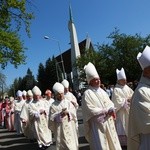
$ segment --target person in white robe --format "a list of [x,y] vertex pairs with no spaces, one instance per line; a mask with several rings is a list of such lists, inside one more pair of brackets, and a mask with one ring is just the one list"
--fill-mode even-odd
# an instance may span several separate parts
[[114,105],[116,109],[116,120],[115,122],[117,133],[118,134],[121,145],[122,146],[127,146],[128,127],[129,112],[131,99],[131,98],[134,92],[126,83],[127,83],[126,75],[124,69],[125,68],[121,68],[121,70],[116,69],[117,81],[117,82],[112,93],[112,97],[111,99],[114,104]]
[[46,111],[47,115],[47,123],[49,118],[49,113],[50,107],[54,101],[53,97],[52,99],[52,94],[51,90],[47,89],[45,92],[45,98],[43,99],[45,102]]
[[127,149],[130,150],[150,150],[150,47],[148,46],[147,45],[141,54],[140,52],[137,56],[137,59],[142,69],[142,73],[141,78],[135,91],[133,95],[130,108],[129,119],[128,138],[128,142]]
[[55,94],[55,102],[51,104],[49,123],[49,128],[53,131],[55,140],[56,140],[56,150],[77,150],[79,149],[78,136],[76,128],[76,110],[73,104],[68,100],[64,98],[64,86],[60,83],[56,82],[53,86],[53,90]]
[[22,96],[25,101],[27,98],[27,93],[24,89],[22,92]]
[[27,98],[22,108],[20,116],[22,123],[23,130],[24,136],[28,138],[30,141],[34,140],[33,125],[31,120],[29,116],[29,105],[33,100],[33,94],[31,90],[28,90],[26,94],[26,98]]
[[33,99],[32,103],[29,104],[29,116],[31,119],[34,129],[34,133],[35,133],[34,137],[35,137],[38,143],[40,149],[41,148],[45,148],[49,147],[52,143],[52,136],[51,132],[48,127],[47,118],[45,103],[43,99],[41,99],[41,90],[36,86],[32,89],[33,95]]
[[76,97],[73,95],[74,94],[70,92],[69,89],[69,83],[65,78],[61,83],[64,87],[64,97],[71,102],[74,106],[76,110],[76,119],[77,131],[78,133],[78,124],[77,115],[77,111],[79,107]]
[[72,94],[69,90],[69,83],[65,78],[61,83],[64,87],[64,97],[70,101],[71,101],[71,102],[74,106],[76,109],[77,110],[79,106],[77,102],[77,100],[75,96],[74,97],[73,92]]
[[23,106],[25,102],[23,99],[22,95],[22,91],[18,90],[17,93],[17,98],[14,102],[14,123],[15,129],[17,133],[17,135],[18,135],[22,134],[23,130],[22,129],[22,123],[20,118],[20,114]]
[[114,122],[115,116],[115,108],[113,103],[110,99],[107,93],[101,88],[100,87],[100,82],[101,84],[100,78],[94,65],[90,62],[84,67],[84,69],[86,74],[86,78],[89,85],[88,89],[84,92],[82,99],[82,108],[83,118],[85,133],[85,137],[89,143],[90,147],[91,150],[120,150],[122,149],[119,141]]

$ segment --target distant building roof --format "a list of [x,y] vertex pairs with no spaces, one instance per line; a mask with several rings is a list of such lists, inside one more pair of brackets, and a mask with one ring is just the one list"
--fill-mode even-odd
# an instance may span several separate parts
[[[72,70],[71,63],[71,48],[62,53],[62,56],[64,64],[65,71],[68,75]],[[87,39],[84,40],[79,43],[79,47],[81,55],[81,57],[84,53],[85,55],[86,43]],[[56,58],[57,62],[61,62],[61,55],[58,55]],[[90,44],[90,48],[94,49],[93,48],[93,46],[91,42]],[[59,66],[62,68],[62,65]]]

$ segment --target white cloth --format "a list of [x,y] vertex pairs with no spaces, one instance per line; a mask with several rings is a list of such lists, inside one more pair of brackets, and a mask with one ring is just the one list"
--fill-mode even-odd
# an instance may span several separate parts
[[22,96],[22,91],[18,90],[16,95],[19,97]]
[[39,99],[41,100],[33,100],[31,104],[30,102],[29,109],[29,114],[33,124],[35,133],[36,133],[35,136],[40,147],[40,145],[46,146],[51,144],[52,142],[52,134],[50,130],[48,129],[47,116],[46,112],[45,103],[43,99]]
[[17,134],[21,134],[22,132],[22,123],[20,119],[20,113],[25,102],[23,99],[21,100],[15,100],[14,103],[14,125],[17,132]]
[[129,113],[130,105],[128,101],[126,100],[130,100],[134,92],[133,91],[130,87],[126,85],[122,86],[118,84],[117,83],[112,93],[112,97],[111,99],[114,104],[114,105],[116,108],[116,127],[118,135],[126,135],[127,137],[128,133],[128,123]]
[[57,82],[53,85],[53,91],[56,93],[64,93],[64,87],[61,83]]
[[32,100],[28,101],[30,100],[26,100],[23,106],[20,114],[20,119],[25,123],[22,123],[23,131],[24,135],[29,139],[34,139],[35,138],[34,135],[33,124],[29,115],[29,104],[30,104]]
[[[51,106],[50,113],[49,128],[53,131],[56,142],[56,150],[78,150],[79,145],[78,140],[78,136],[76,126],[76,111],[74,107],[71,102],[66,99],[64,99],[60,101],[56,100],[55,101]],[[69,113],[70,114],[63,117],[63,118],[60,116],[62,111],[62,109],[66,109]]]
[[76,110],[76,116],[75,117],[77,129],[78,131],[78,123],[77,114],[77,110],[79,106],[77,102],[77,100],[75,96],[70,92],[69,91],[65,93],[64,96],[65,98],[71,102],[74,106]]
[[80,105],[78,105],[76,97],[70,92],[69,91],[65,93],[64,96],[64,97],[70,101],[71,102],[73,102],[73,104],[77,110],[79,106]]
[[126,79],[126,77],[125,73],[124,68],[121,68],[121,70],[116,69],[117,80],[124,79]]
[[47,116],[46,114],[47,118],[47,121],[48,123],[49,115],[50,108],[52,104],[55,100],[52,98],[48,99],[47,98],[43,99],[45,103],[45,109]]
[[32,93],[35,95],[41,95],[41,90],[36,86],[34,86],[32,90]]
[[93,79],[95,78],[99,78],[98,72],[97,71],[94,65],[90,62],[88,64],[84,66],[84,69],[86,74],[86,78],[88,83]]
[[142,69],[142,70],[150,65],[150,47],[148,46],[146,46],[142,53],[139,52],[137,56],[137,59]]
[[[145,140],[150,140],[150,139],[148,136],[144,141],[144,138],[142,142],[140,139],[141,139],[141,134],[145,135],[150,134],[150,79],[146,78],[142,76],[139,82],[138,86],[135,91],[133,95],[133,97],[131,103],[129,117],[129,121],[128,138],[128,150],[137,150]],[[143,150],[149,150],[145,148],[144,148]],[[146,148],[149,145],[145,145]]]
[[65,88],[69,88],[69,82],[65,79],[61,82],[62,84]]
[[[105,114],[110,108],[114,108],[114,105],[109,98],[107,93],[103,90],[100,88],[96,90],[91,87],[84,92],[84,94],[82,100],[82,108],[85,130],[85,136],[90,145],[90,149],[93,150],[121,150],[121,148],[117,134],[114,123],[114,120],[112,116],[110,116],[106,117]],[[103,121],[98,121],[99,116],[102,116],[100,115],[104,116],[103,119]]]

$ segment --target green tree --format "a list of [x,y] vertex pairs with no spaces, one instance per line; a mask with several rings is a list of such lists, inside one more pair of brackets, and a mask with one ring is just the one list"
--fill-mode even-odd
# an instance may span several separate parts
[[144,38],[142,37],[138,34],[132,35],[128,35],[121,33],[119,33],[119,30],[115,29],[115,31],[111,33],[108,37],[109,38],[113,41],[112,42],[111,44],[103,44],[98,46],[99,52],[99,54],[104,62],[104,66],[101,66],[101,74],[104,78],[103,77],[103,81],[108,83],[108,82],[112,83],[116,82],[116,74],[115,70],[118,68],[119,69],[124,68],[126,73],[127,79],[129,81],[139,80],[141,73],[141,69],[136,58],[138,53],[142,51],[145,47],[145,46],[150,44],[149,39],[150,41],[150,37],[149,35]]
[[4,98],[4,94],[6,87],[6,76],[2,73],[0,71],[0,95],[3,99]]
[[0,3],[0,63],[2,68],[4,68],[6,67],[8,62],[15,66],[16,67],[21,64],[24,64],[26,56],[25,57],[24,53],[26,49],[24,46],[24,44],[19,35],[19,32],[22,26],[25,27],[25,30],[28,36],[30,37],[30,25],[31,21],[33,18],[33,13],[28,10],[29,6],[31,6],[31,2],[28,0],[29,1],[23,0],[1,0]]
[[[56,61],[54,57],[53,55],[52,59],[48,58],[45,63],[45,67],[41,62],[38,69],[37,79],[38,81],[38,85],[44,95],[45,92],[47,88],[48,89],[52,90],[52,85],[53,87],[54,83],[58,81],[58,79],[59,77],[59,80],[61,75],[60,72],[61,72],[59,66],[57,69],[59,70],[56,70]],[[57,77],[57,72],[58,74],[58,78]]]
[[45,74],[45,66],[41,63],[40,63],[38,68],[38,72],[37,77],[38,86],[42,92],[43,94],[45,87],[44,83],[45,84],[46,83]]
[[29,91],[27,90],[32,90],[32,88],[36,85],[36,81],[33,75],[32,76],[32,72],[28,67],[27,74],[23,77],[21,85],[23,86],[19,89],[22,90],[24,90]]
[[[59,66],[58,65],[56,70],[56,67],[57,63],[55,57],[54,59],[54,55],[51,60],[46,66],[46,75],[49,80],[49,83],[47,87],[47,89],[48,87],[51,91],[53,86],[54,84],[54,83],[58,81],[58,78],[61,79],[62,75],[61,77],[61,73],[62,73]],[[57,75],[58,72],[58,76]]]
[[[115,84],[116,82],[116,72],[115,72],[117,68],[119,69],[124,68],[126,73],[127,79],[129,81],[139,80],[141,73],[141,69],[136,59],[138,52],[142,52],[146,45],[150,45],[150,35],[146,36],[145,38],[138,34],[132,35],[127,35],[123,33],[120,33],[118,29],[116,29],[107,37],[109,38],[111,42],[107,44],[99,44],[99,43],[95,45],[95,49],[91,54],[89,49],[86,51],[88,52],[77,60],[79,68],[80,68],[81,72],[84,72],[83,69],[84,65],[86,65],[89,61],[93,63],[96,67],[99,74],[102,82],[106,84]],[[83,73],[80,75],[86,77]]]

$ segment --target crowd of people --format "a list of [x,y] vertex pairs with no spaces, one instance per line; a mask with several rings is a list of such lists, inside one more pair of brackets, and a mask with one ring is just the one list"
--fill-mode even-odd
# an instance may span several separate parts
[[[121,150],[124,145],[129,150],[150,150],[150,47],[146,46],[142,53],[137,54],[137,59],[143,71],[142,72],[141,78],[136,88],[132,89],[131,85],[127,85],[127,79],[124,68],[118,69],[116,67],[116,74],[117,80],[116,84],[105,89],[101,82],[100,77],[94,65],[90,62],[84,66],[88,87],[84,92],[82,96],[82,103],[81,107],[82,109],[85,137],[89,144],[91,150]],[[36,85],[33,89],[26,91],[22,91],[18,90],[16,94],[18,96],[14,99],[13,97],[6,97],[3,102],[0,103],[0,125],[6,128],[10,131],[15,131],[17,135],[22,134],[32,142],[37,141],[39,148],[44,149],[50,146],[53,142],[52,136],[53,134],[56,142],[56,150],[78,150],[79,146],[78,135],[79,137],[77,111],[80,105],[77,99],[71,91],[69,91],[69,83],[65,78],[61,83],[57,82],[52,86],[53,92],[48,89],[45,92],[45,97],[43,97],[40,89]]]

